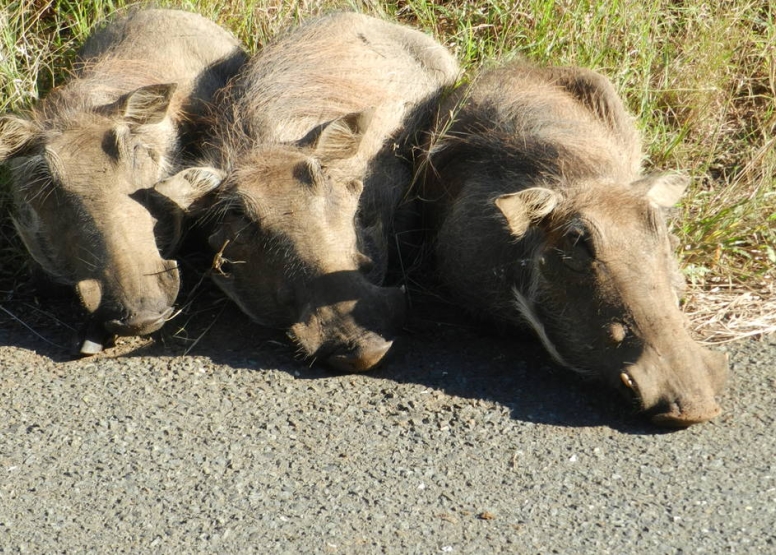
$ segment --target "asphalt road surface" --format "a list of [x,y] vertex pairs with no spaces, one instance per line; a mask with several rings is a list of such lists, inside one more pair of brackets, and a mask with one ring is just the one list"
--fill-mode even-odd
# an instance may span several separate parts
[[337,375],[296,361],[282,335],[253,326],[229,305],[215,302],[196,313],[178,317],[153,339],[121,340],[116,347],[91,359],[71,360],[64,347],[71,337],[66,309],[40,311],[28,298],[0,303],[0,553],[18,553],[464,553],[776,553],[776,337],[729,345],[733,375],[721,402],[725,412],[716,421],[671,433],[652,427],[606,391],[554,366],[530,338],[508,339],[444,317],[413,318],[390,363],[369,375]]

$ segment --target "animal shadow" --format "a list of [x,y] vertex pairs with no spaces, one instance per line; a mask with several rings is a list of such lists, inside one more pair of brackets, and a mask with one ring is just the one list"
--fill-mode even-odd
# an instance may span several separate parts
[[[608,426],[624,433],[645,434],[665,433],[638,416],[623,399],[600,385],[554,364],[536,339],[528,333],[506,332],[463,314],[459,308],[435,296],[415,294],[404,333],[397,339],[388,360],[374,371],[354,376],[357,380],[382,379],[408,384],[420,384],[461,398],[489,400],[509,408],[511,417],[520,421],[564,427]],[[182,298],[183,311],[149,338],[120,338],[117,344],[96,357],[198,356],[208,358],[217,364],[257,371],[270,368],[289,373],[297,379],[325,379],[334,373],[313,361],[299,359],[295,348],[282,331],[264,328],[254,323],[207,281],[202,281]],[[20,288],[12,298],[0,303],[0,346],[13,346],[33,351],[58,363],[73,362],[79,324],[85,316],[74,295],[58,293],[57,298],[47,298],[28,288]]]

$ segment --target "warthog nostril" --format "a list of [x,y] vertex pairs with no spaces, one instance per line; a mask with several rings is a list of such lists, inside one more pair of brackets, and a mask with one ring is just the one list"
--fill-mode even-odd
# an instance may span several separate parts
[[127,318],[110,320],[105,322],[105,329],[112,333],[122,336],[142,335],[146,335],[154,332],[161,328],[173,312],[173,308],[169,308],[161,312],[145,312],[133,315]]
[[383,361],[386,355],[394,342],[380,339],[371,342],[369,346],[346,351],[335,352],[325,359],[326,364],[336,370],[347,372],[361,372],[370,370]]
[[660,426],[678,428],[684,428],[713,419],[720,414],[721,410],[716,401],[712,400],[702,405],[692,405],[688,407],[682,406],[680,402],[676,401],[670,403],[659,412],[651,416],[651,421]]

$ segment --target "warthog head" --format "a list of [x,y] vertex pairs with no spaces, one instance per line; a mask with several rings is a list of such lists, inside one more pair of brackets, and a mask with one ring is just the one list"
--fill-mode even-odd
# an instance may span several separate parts
[[175,213],[161,218],[147,202],[147,191],[169,172],[177,143],[175,126],[166,112],[176,85],[151,85],[125,94],[111,104],[91,109],[61,110],[53,116],[46,111],[56,100],[42,106],[33,120],[10,116],[0,117],[0,161],[10,160],[15,201],[15,224],[32,257],[56,281],[74,286],[91,318],[81,352],[87,354],[97,352],[108,335],[142,335],[158,330],[170,316],[179,288],[178,264],[162,254],[170,251],[178,239],[180,220]]
[[590,183],[558,191],[538,186],[496,198],[495,203],[513,236],[535,246],[522,263],[529,287],[514,290],[514,302],[522,317],[532,325],[553,357],[568,366],[597,375],[632,398],[657,424],[682,427],[713,418],[721,411],[715,399],[726,379],[727,363],[725,355],[702,348],[690,337],[677,304],[683,282],[676,265],[662,211],[678,201],[687,183],[677,175],[658,175],[644,178],[625,188],[606,183]]
[[[212,276],[215,283],[253,319],[263,325],[287,329],[304,356],[323,361],[337,369],[348,371],[365,371],[382,360],[392,344],[392,337],[403,322],[405,307],[404,294],[398,289],[377,286],[370,278],[373,267],[368,248],[374,244],[373,231],[360,225],[358,211],[363,185],[359,179],[339,178],[330,165],[355,156],[369,118],[360,114],[350,114],[322,126],[298,144],[255,145],[237,159],[228,173],[200,168],[196,178],[224,179],[217,202],[210,215],[212,230],[208,243],[215,254]],[[191,171],[181,174],[196,186]]]

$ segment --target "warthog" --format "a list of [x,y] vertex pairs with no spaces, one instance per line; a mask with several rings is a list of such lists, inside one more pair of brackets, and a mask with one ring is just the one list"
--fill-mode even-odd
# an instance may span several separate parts
[[10,161],[15,208],[14,223],[32,257],[54,281],[74,286],[90,316],[81,347],[82,355],[97,352],[111,335],[147,334],[159,329],[170,316],[180,286],[176,261],[169,259],[180,235],[181,210],[166,211],[163,197],[151,194],[151,186],[179,169],[185,146],[194,140],[208,101],[247,58],[235,39],[214,23],[195,14],[180,11],[151,9],[135,11],[116,19],[90,37],[79,52],[72,78],[41,101],[27,118],[10,115],[0,117],[0,161]]
[[436,136],[431,138],[422,174],[438,273],[455,296],[468,307],[503,322],[531,325],[549,353],[562,365],[593,374],[632,397],[656,424],[682,427],[714,418],[720,410],[715,398],[726,378],[726,356],[702,348],[691,339],[678,306],[678,294],[683,284],[672,250],[663,212],[677,202],[686,187],[686,180],[674,174],[641,175],[641,140],[611,84],[600,74],[580,68],[537,68],[520,61],[484,73],[469,86],[456,91],[440,109]]
[[303,354],[345,371],[367,370],[383,359],[404,319],[405,299],[400,288],[383,287],[395,214],[412,179],[411,144],[420,126],[430,123],[431,103],[458,75],[457,63],[441,45],[416,30],[354,13],[341,13],[315,20],[289,32],[263,48],[225,92],[214,134],[211,167],[183,173],[178,185],[181,189],[203,177],[224,180],[209,218],[212,226],[209,244],[216,256],[213,279],[252,319],[264,325],[286,329]]

